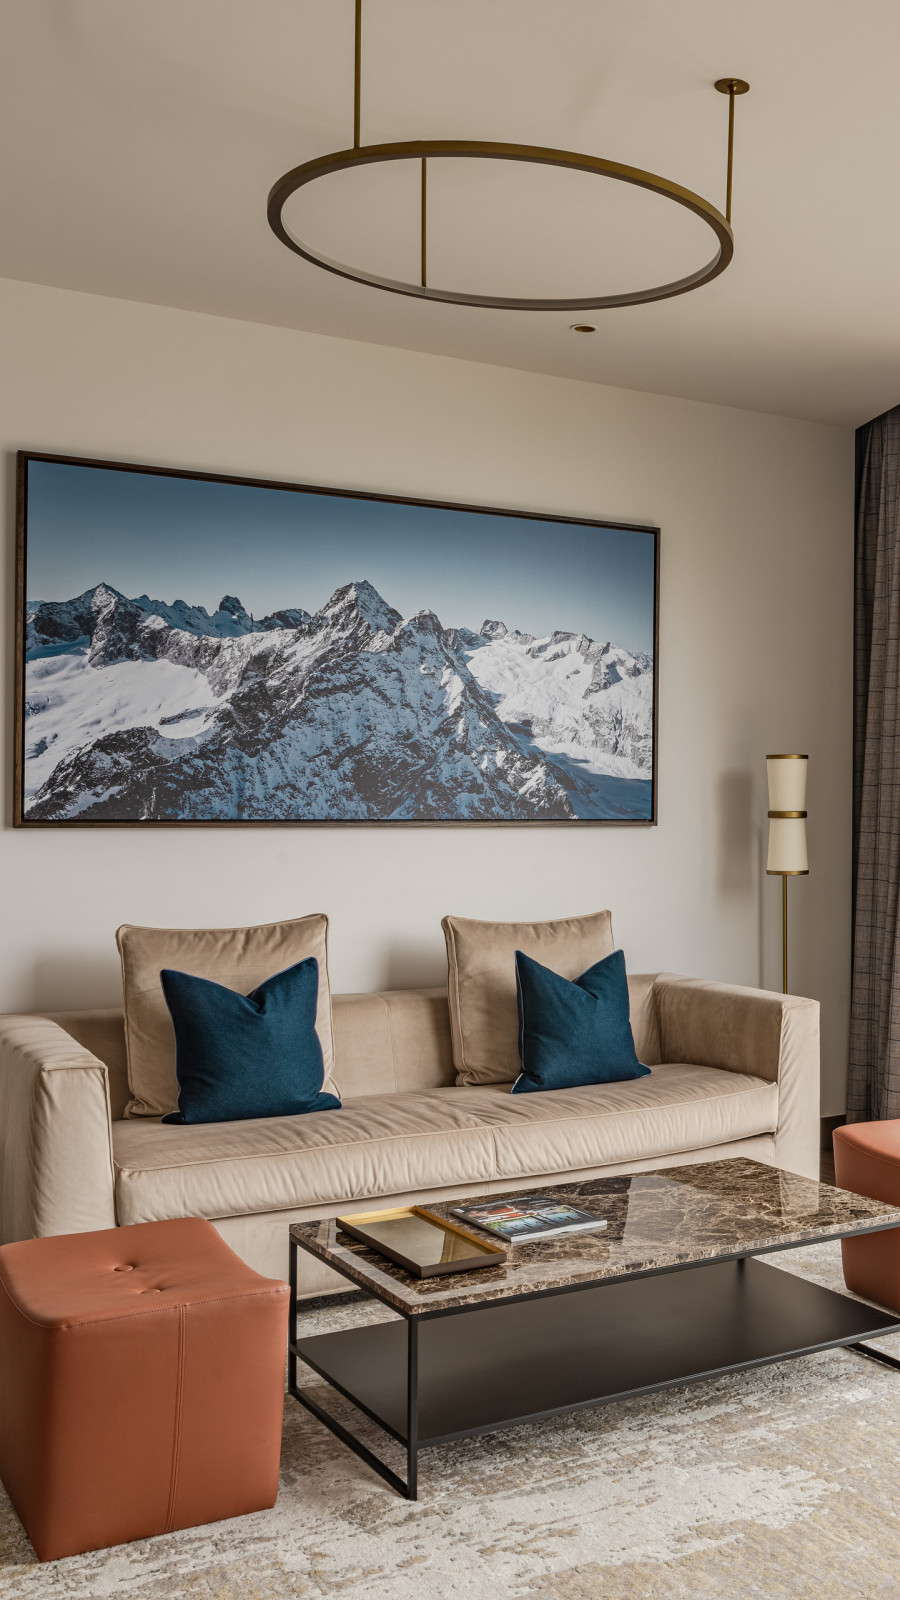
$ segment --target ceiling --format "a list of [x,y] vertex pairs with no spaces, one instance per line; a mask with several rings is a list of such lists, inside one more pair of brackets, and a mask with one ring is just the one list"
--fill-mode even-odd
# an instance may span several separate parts
[[[558,0],[363,0],[362,142],[427,138],[509,140],[585,151],[661,173],[723,206],[727,102],[711,85],[724,74],[746,77],[752,92],[736,102],[733,265],[700,291],[653,305],[589,313],[595,335],[571,333],[575,313],[495,311],[426,303],[358,286],[313,268],[278,244],[265,222],[266,192],[286,168],[352,142],[353,0],[0,0],[0,275],[609,384],[854,425],[900,402],[899,6],[892,0]],[[679,207],[625,186],[543,169],[453,162],[430,166],[429,279],[437,285],[496,293],[593,295],[689,271],[712,255],[713,236]],[[388,274],[416,275],[419,239],[418,172],[408,163],[329,178],[303,200],[302,229],[318,247]]]

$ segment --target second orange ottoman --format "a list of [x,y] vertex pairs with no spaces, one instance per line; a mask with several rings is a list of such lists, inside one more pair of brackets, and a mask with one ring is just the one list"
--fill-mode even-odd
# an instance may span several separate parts
[[277,1498],[289,1295],[287,1284],[261,1277],[239,1259],[206,1220],[184,1219],[24,1241],[0,1247],[0,1476],[40,1560],[52,1559],[271,1507]]
[[[855,1123],[837,1128],[834,1134],[835,1176],[839,1187],[894,1205],[900,1204],[900,1120]],[[900,1229],[895,1228],[842,1240],[843,1267],[846,1286],[854,1293],[900,1312]]]

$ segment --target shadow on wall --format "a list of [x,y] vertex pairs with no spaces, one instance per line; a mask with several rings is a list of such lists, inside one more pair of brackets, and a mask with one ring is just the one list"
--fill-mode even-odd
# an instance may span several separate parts
[[723,773],[717,781],[717,861],[716,882],[719,889],[730,894],[748,894],[757,886],[757,837],[759,830],[753,823],[753,778],[749,770]]
[[[39,953],[31,965],[18,1010],[24,1013],[44,1014],[50,1012],[122,1006],[121,968],[115,946],[110,953],[81,953],[69,947]],[[394,944],[384,953],[372,986],[382,989],[446,987],[447,971],[442,937],[439,944],[405,941]]]
[[122,1005],[122,988],[121,971],[118,955],[114,946],[109,954],[79,952],[70,947],[55,951],[41,951],[32,965],[28,998],[20,1009],[40,1013],[55,1011],[116,1007]]
[[441,948],[437,949],[431,944],[405,942],[393,944],[386,953],[379,970],[378,987],[382,989],[446,987],[447,979],[447,968],[441,935]]
[[716,803],[716,886],[725,896],[754,896],[758,920],[757,983],[764,987],[764,932],[765,898],[759,886],[765,882],[765,830],[759,826],[754,807],[754,776],[748,769],[723,773],[718,779]]

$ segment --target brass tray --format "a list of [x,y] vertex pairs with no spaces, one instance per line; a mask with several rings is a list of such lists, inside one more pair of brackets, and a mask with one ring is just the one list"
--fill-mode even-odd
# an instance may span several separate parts
[[347,1234],[398,1264],[412,1275],[425,1278],[456,1272],[468,1272],[482,1267],[500,1265],[508,1259],[506,1247],[491,1240],[477,1237],[462,1226],[435,1215],[422,1206],[408,1206],[336,1217],[337,1224]]

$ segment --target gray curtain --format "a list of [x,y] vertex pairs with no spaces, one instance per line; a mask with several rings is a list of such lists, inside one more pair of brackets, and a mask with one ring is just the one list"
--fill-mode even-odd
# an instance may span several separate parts
[[854,939],[848,1101],[848,1122],[900,1117],[900,758],[900,405],[857,430],[856,481],[853,837],[854,861]]

